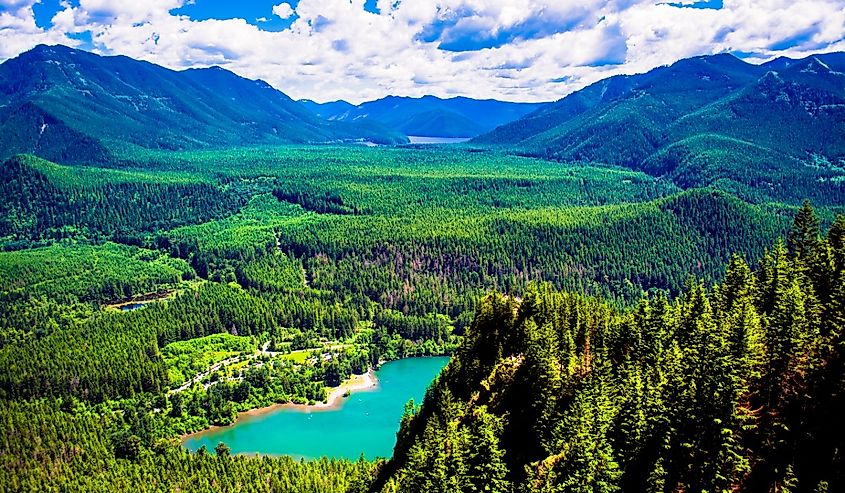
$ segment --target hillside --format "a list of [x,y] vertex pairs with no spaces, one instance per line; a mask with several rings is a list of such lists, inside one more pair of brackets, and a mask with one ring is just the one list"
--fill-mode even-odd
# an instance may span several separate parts
[[470,492],[647,491],[841,491],[845,486],[842,423],[835,418],[845,407],[843,372],[843,322],[845,315],[845,218],[840,216],[826,236],[819,236],[818,220],[807,205],[797,215],[786,245],[781,241],[761,259],[756,272],[738,255],[729,262],[723,284],[710,291],[696,281],[674,301],[663,296],[644,297],[635,308],[620,311],[600,300],[556,291],[547,284],[536,285],[520,299],[493,293],[481,303],[466,337],[448,366],[429,390],[421,408],[406,408],[394,455],[372,491]]
[[4,137],[0,143],[0,158],[19,153],[31,153],[60,163],[103,162],[111,155],[131,147],[153,149],[191,149],[364,139],[383,143],[402,142],[404,138],[383,129],[355,124],[325,121],[305,110],[296,102],[264,82],[245,79],[219,67],[174,71],[149,63],[121,56],[105,57],[61,46],[40,46],[0,65],[0,131]]
[[544,103],[514,103],[492,100],[479,100],[462,97],[443,99],[432,96],[417,98],[390,96],[379,100],[367,102],[354,106],[342,101],[321,104],[308,101],[303,102],[305,107],[322,117],[330,120],[352,122],[371,121],[381,123],[406,135],[429,137],[472,137],[489,131],[499,126],[515,120],[544,106]]
[[666,176],[682,187],[717,185],[752,200],[776,199],[799,202],[803,195],[777,192],[762,194],[752,190],[792,182],[800,192],[817,187],[823,190],[817,194],[823,202],[842,192],[845,154],[845,57],[840,53],[817,55],[801,60],[778,59],[763,65],[750,65],[728,54],[691,58],[638,75],[613,77],[596,83],[530,115],[475,139],[475,143],[509,147],[522,153],[566,161],[602,162],[645,171],[656,176]]
[[[434,310],[456,316],[473,307],[477,296],[500,285],[514,291],[540,276],[559,286],[628,301],[649,288],[679,290],[690,273],[711,278],[718,276],[718,268],[735,250],[755,254],[784,228],[784,216],[769,214],[773,208],[749,205],[721,191],[680,189],[639,172],[550,162],[462,150],[314,146],[252,151],[163,153],[135,163],[138,169],[108,170],[101,168],[60,166],[32,157],[15,157],[0,165],[0,241],[17,248],[68,238],[83,242],[97,237],[137,245],[152,243],[182,258],[191,257],[201,276],[222,279],[237,277],[240,261],[263,256],[279,247],[295,258],[313,259],[313,270],[330,274],[313,281],[327,290],[380,300],[392,308],[422,315]],[[361,272],[378,272],[377,276],[361,284]]]
[[[606,477],[610,486],[636,484],[645,468],[666,484],[698,485],[680,470],[701,466],[713,443],[689,440],[691,433],[672,435],[669,451],[643,455],[646,466],[632,464],[655,432],[636,419],[701,427],[713,438],[712,421],[683,421],[710,401],[680,402],[672,398],[700,380],[699,367],[715,365],[711,345],[688,346],[709,352],[675,371],[674,346],[666,345],[657,371],[639,352],[656,347],[650,338],[663,318],[637,319],[639,311],[618,311],[648,296],[665,304],[667,341],[697,327],[697,320],[680,318],[696,306],[684,304],[691,274],[708,285],[724,278],[720,268],[735,251],[756,259],[788,225],[791,207],[749,204],[721,190],[681,190],[670,182],[637,171],[554,162],[457,147],[379,147],[322,145],[204,151],[143,151],[116,168],[60,165],[33,156],[15,156],[0,165],[0,417],[9,433],[0,433],[0,484],[12,491],[71,490],[203,491],[232,490],[363,493],[376,473],[401,491],[472,491],[480,476],[491,491],[515,491],[524,465],[531,465],[532,484],[553,486],[567,478],[575,484],[590,484],[592,446],[615,464]],[[381,361],[453,352],[460,340],[467,341],[443,377],[457,405],[433,396],[414,421],[428,428],[430,414],[447,429],[419,435],[406,418],[393,470],[380,461],[293,461],[283,457],[232,456],[225,443],[190,453],[179,442],[182,435],[235,421],[238,413],[282,402],[321,402],[332,385]],[[834,303],[814,298],[804,279],[779,265],[758,275],[760,287],[775,270],[798,283],[777,285],[791,297],[787,313],[759,308],[767,325],[832,313]],[[611,389],[596,406],[624,424],[601,422],[615,437],[640,434],[643,441],[621,444],[591,439],[590,407],[565,407],[583,397],[593,407],[590,385]],[[674,377],[665,394],[646,386],[635,398],[659,407],[630,410],[627,389],[638,389],[629,368],[643,368],[643,378]],[[527,364],[512,383],[507,365],[536,360],[553,353],[564,376],[551,386]],[[841,241],[832,239],[802,271],[825,274],[841,263]],[[498,363],[501,354],[502,379],[468,359],[478,354]],[[718,348],[724,339],[703,320],[697,336]],[[512,427],[506,415],[552,430],[553,442],[533,428]],[[582,447],[560,459],[537,446]],[[796,338],[795,363],[817,347]],[[522,338],[551,341],[538,353],[523,347]],[[815,487],[814,475],[795,462],[795,475]],[[434,443],[447,445],[461,457],[437,455]],[[539,397],[555,396],[550,409],[535,406]],[[564,310],[530,310],[560,300]],[[269,342],[270,354],[243,356]],[[115,306],[130,302],[144,307],[124,312]],[[813,371],[815,359],[788,378]],[[836,340],[824,335],[818,347],[832,347]],[[483,298],[494,290],[508,293],[508,298]],[[807,425],[789,420],[786,427],[805,431]],[[833,211],[825,208],[821,220],[830,224]],[[822,455],[831,444],[813,440]],[[807,395],[835,395],[807,388]],[[462,484],[441,477],[443,469]],[[700,446],[701,455],[681,455]],[[837,486],[836,477],[818,476]],[[601,381],[605,367],[613,377]]]
[[304,106],[304,107],[321,118],[328,120],[333,120],[337,119],[337,116],[354,109],[355,105],[342,100],[323,103],[319,103],[314,101],[305,99],[298,102]]
[[765,2],[710,0],[592,3],[548,0],[120,1],[110,0],[0,0],[0,493],[845,493],[845,1]]

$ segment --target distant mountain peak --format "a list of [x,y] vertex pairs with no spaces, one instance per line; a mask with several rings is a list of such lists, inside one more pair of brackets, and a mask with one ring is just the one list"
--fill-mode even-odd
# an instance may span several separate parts
[[78,51],[74,48],[65,45],[59,44],[50,45],[46,44],[39,44],[27,51],[21,54],[33,53],[32,54],[61,52],[66,53],[74,53]]
[[365,102],[355,106],[345,102],[336,102],[320,104],[311,102],[302,102],[306,107],[319,116],[332,120],[356,122],[374,122],[397,130],[407,135],[427,137],[471,137],[490,130],[497,126],[517,119],[544,106],[544,103],[514,103],[491,100],[477,100],[461,96],[445,99],[431,95],[416,97],[389,95],[377,100]]
[[542,110],[476,138],[474,142],[520,149],[520,153],[568,161],[599,162],[643,170],[659,175],[676,172],[679,186],[705,186],[711,183],[700,178],[714,172],[720,179],[746,180],[755,173],[747,165],[791,168],[793,173],[800,174],[803,168],[794,168],[811,154],[823,156],[832,163],[845,158],[845,74],[836,70],[845,66],[845,54],[827,53],[796,60],[782,58],[760,65],[750,64],[729,54],[695,57],[637,75],[610,78],[575,92]]
[[144,61],[122,56],[103,56],[59,45],[40,45],[0,65],[0,132],[7,137],[0,142],[0,157],[29,152],[66,164],[108,159],[108,149],[188,149],[295,143],[309,143],[369,140],[384,143],[405,142],[404,137],[385,128],[322,120],[264,81],[247,79],[218,66],[175,71]]
[[805,73],[829,73],[833,71],[830,67],[818,58],[813,56],[809,58],[805,66],[801,67],[801,71]]

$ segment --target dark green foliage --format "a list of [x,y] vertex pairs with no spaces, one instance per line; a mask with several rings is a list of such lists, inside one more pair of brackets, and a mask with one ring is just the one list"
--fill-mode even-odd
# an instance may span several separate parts
[[[715,295],[702,285],[683,290],[690,273],[711,284],[724,278],[719,266],[736,251],[758,257],[772,238],[788,230],[790,208],[752,205],[712,188],[686,191],[642,173],[605,167],[577,166],[463,150],[302,148],[132,154],[115,169],[59,166],[26,156],[9,161],[19,165],[2,198],[21,211],[19,191],[39,190],[28,203],[42,221],[9,221],[0,267],[3,286],[0,391],[4,406],[29,406],[47,421],[80,415],[109,426],[87,424],[70,443],[85,442],[53,463],[71,490],[89,477],[92,490],[107,480],[119,485],[169,469],[174,475],[150,482],[149,488],[225,489],[237,479],[275,489],[328,489],[349,482],[356,492],[366,490],[372,470],[360,475],[345,468],[218,456],[210,449],[191,457],[165,445],[174,436],[234,421],[239,411],[285,402],[317,402],[326,398],[326,388],[387,359],[452,352],[460,336],[465,338],[459,355],[416,417],[406,416],[397,453],[414,461],[414,473],[396,480],[412,491],[511,491],[516,483],[531,488],[573,487],[595,480],[598,489],[637,489],[644,484],[697,485],[694,473],[732,478],[729,468],[763,483],[783,471],[800,483],[812,474],[833,487],[839,484],[822,461],[811,465],[791,460],[790,451],[771,446],[768,472],[745,459],[746,434],[714,439],[725,428],[761,427],[754,412],[727,414],[760,381],[768,398],[792,410],[797,392],[780,390],[767,364],[788,375],[833,370],[840,330],[845,296],[835,273],[845,264],[843,219],[834,222],[827,239],[814,241],[814,212],[797,222],[791,243],[796,259],[782,246],[753,271],[736,258]],[[802,377],[829,398],[824,408],[806,408],[808,437],[831,436],[829,412],[841,409],[836,384]],[[49,453],[8,447],[29,457],[13,466],[7,484],[43,484],[50,469],[38,462]],[[141,296],[152,303],[124,314],[102,305]],[[610,297],[613,305],[555,291],[561,287]],[[325,474],[351,474],[301,486],[313,467]],[[809,439],[798,448],[836,450],[837,441]],[[758,438],[760,443],[791,443],[793,431]],[[632,312],[617,312],[652,288],[655,293]],[[477,304],[489,289],[510,293]],[[704,416],[701,426],[690,428],[687,416]],[[832,211],[823,208],[818,223],[829,224]],[[688,293],[674,303],[661,292]],[[104,474],[91,463],[116,464]],[[728,483],[717,477],[706,487],[719,488]],[[288,471],[299,478],[277,486]],[[721,351],[731,356],[716,361],[708,355]],[[633,445],[622,443],[627,436],[643,437]],[[773,360],[771,350],[788,355]]]
[[97,415],[80,407],[62,410],[57,403],[42,401],[29,403],[2,401],[0,407],[0,485],[6,491],[116,491],[161,492],[185,491],[198,492],[232,492],[241,491],[299,493],[327,493],[362,492],[362,486],[369,483],[376,465],[368,462],[324,459],[301,463],[289,457],[260,457],[228,456],[224,443],[211,452],[192,454],[171,441],[161,440],[149,449],[136,449],[134,445],[140,437],[126,433],[120,414]]
[[267,256],[255,261],[247,263],[237,271],[237,280],[243,287],[255,289],[262,292],[283,292],[293,290],[302,290],[305,286],[305,271],[302,264],[298,261],[294,260],[283,254]]
[[169,257],[157,251],[110,243],[99,245],[74,244],[68,242],[40,248],[0,253],[0,300],[15,300],[19,297],[38,296],[61,302],[79,300],[90,302],[100,302],[118,300],[152,292],[164,287],[176,287],[181,281],[194,278],[193,270],[183,261]]
[[808,260],[813,256],[818,245],[820,233],[820,227],[819,220],[809,201],[805,200],[801,208],[797,213],[793,225],[788,233],[787,244],[789,249],[793,255],[803,260]]
[[521,301],[491,295],[482,302],[466,338],[416,414],[409,410],[403,422],[393,460],[376,485],[382,491],[477,491],[464,463],[467,452],[460,438],[473,431],[476,415],[488,413],[501,424],[483,439],[488,446],[505,450],[497,469],[503,481],[496,491],[802,491],[837,490],[845,487],[841,453],[844,443],[841,422],[832,413],[843,410],[842,336],[843,305],[836,300],[845,276],[832,259],[842,254],[841,215],[825,237],[819,237],[813,209],[806,205],[795,217],[795,231],[809,231],[810,247],[794,238],[792,254],[780,241],[753,272],[741,257],[732,257],[723,283],[710,290],[695,281],[674,302],[660,295],[642,299],[636,307],[619,312],[598,300],[554,291],[547,284],[532,286]]
[[305,210],[326,214],[359,214],[360,212],[356,206],[351,207],[345,204],[342,197],[329,191],[321,191],[312,186],[302,183],[292,183],[279,186],[273,190],[273,196],[282,201],[298,204]]
[[229,457],[231,453],[231,449],[224,443],[220,442],[215,448],[216,455],[219,457]]
[[44,337],[0,349],[0,392],[7,397],[30,397],[48,395],[71,395],[95,401],[132,395],[142,392],[156,392],[168,387],[167,370],[158,348],[172,342],[223,332],[245,335],[268,331],[273,325],[274,310],[267,303],[243,294],[239,290],[207,283],[195,291],[190,290],[171,301],[154,304],[142,310],[125,313],[105,311],[96,314],[77,329],[58,331]]
[[[257,269],[269,273],[277,247],[302,266],[304,279],[315,289],[333,292],[360,305],[368,300],[399,311],[421,315],[437,312],[455,318],[474,307],[474,301],[487,289],[499,288],[518,293],[529,280],[545,278],[564,288],[603,293],[622,300],[636,299],[644,288],[679,289],[690,273],[718,278],[718,266],[733,250],[759,255],[766,240],[781,232],[787,219],[767,214],[769,208],[751,207],[724,194],[696,190],[664,200],[656,200],[677,191],[674,185],[639,174],[615,169],[573,166],[488,154],[440,150],[301,148],[218,153],[192,153],[139,156],[133,165],[158,170],[143,172],[145,177],[167,172],[218,183],[218,189],[248,203],[236,215],[159,233],[149,244],[189,261],[200,277],[262,289],[274,289],[258,280]],[[698,221],[699,214],[715,218],[705,223]]]
[[0,113],[0,132],[4,137],[0,142],[0,160],[24,152],[37,152],[40,157],[57,162],[101,163],[108,161],[109,153],[105,146],[95,138],[71,127],[32,102],[26,102],[21,105],[3,107]]
[[189,179],[173,175],[148,175],[136,173],[83,170],[61,167],[31,156],[17,156],[0,164],[0,195],[3,199],[0,209],[0,236],[19,241],[18,246],[30,241],[48,238],[77,237],[110,237],[124,242],[139,243],[139,234],[202,222],[232,214],[243,204],[237,198],[196,177]]
[[[205,283],[195,288],[189,288],[173,299],[150,304],[143,309],[126,313],[110,310],[97,312],[89,318],[57,324],[43,318],[41,312],[32,312],[37,337],[22,338],[16,343],[0,348],[0,395],[9,398],[28,398],[44,396],[72,396],[96,402],[135,395],[144,392],[160,392],[171,386],[167,360],[175,357],[173,346],[161,353],[160,349],[176,341],[184,341],[212,334],[252,335],[272,333],[282,326],[318,330],[325,337],[343,339],[352,337],[357,329],[360,315],[357,310],[326,302],[318,295],[301,291],[264,296],[249,294],[238,286]],[[446,317],[406,318],[400,314],[376,310],[366,314],[375,321],[376,331],[365,354],[350,354],[336,373],[343,379],[353,372],[362,373],[381,357],[388,359],[419,354],[441,354],[450,348],[451,326]],[[290,365],[267,365],[255,373],[257,380],[242,389],[243,399],[233,399],[234,385],[214,386],[223,401],[245,402],[253,386],[263,405],[286,401],[298,396],[310,400],[323,401],[323,368],[317,368],[313,375],[294,372]],[[53,323],[53,330],[41,330],[40,324]],[[14,323],[18,317],[8,321],[10,328],[20,329]],[[57,306],[54,310],[64,314],[68,309]],[[250,373],[243,377],[250,384]],[[307,384],[297,391],[299,384]]]
[[99,246],[65,244],[13,252],[0,253],[0,341],[0,346],[34,335],[38,337],[50,334],[58,329],[69,329],[77,327],[89,318],[98,303],[121,300],[150,293],[165,293],[181,285],[183,281],[195,278],[194,271],[183,261],[171,258],[159,252],[109,243]]

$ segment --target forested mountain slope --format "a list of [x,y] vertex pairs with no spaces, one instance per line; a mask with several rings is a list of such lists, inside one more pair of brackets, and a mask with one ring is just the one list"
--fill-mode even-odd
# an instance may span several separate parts
[[190,176],[168,173],[150,174],[82,167],[61,166],[30,155],[20,155],[0,163],[0,198],[0,238],[14,237],[20,239],[58,238],[79,236],[104,237],[131,242],[127,236],[221,218],[233,213],[243,205],[243,200],[221,191],[213,182],[198,176]]
[[304,106],[304,107],[318,116],[324,119],[333,119],[337,116],[347,111],[353,110],[356,106],[346,101],[342,100],[320,103],[310,100],[305,99],[298,102]]
[[30,153],[63,163],[101,162],[127,146],[158,149],[220,148],[234,146],[299,142],[320,142],[363,139],[386,143],[405,141],[397,134],[370,126],[322,120],[265,82],[245,79],[218,67],[177,72],[149,63],[121,56],[105,57],[67,47],[42,45],[0,64],[0,158],[19,153]]
[[676,300],[658,296],[644,298],[632,309],[620,311],[597,299],[556,291],[546,284],[536,285],[521,300],[493,293],[480,305],[464,341],[438,381],[430,389],[420,410],[406,411],[392,462],[384,468],[373,490],[410,492],[709,491],[840,491],[845,488],[844,431],[840,417],[845,408],[845,217],[839,216],[824,238],[819,235],[818,219],[807,204],[797,214],[786,244],[778,242],[753,269],[738,255],[729,262],[723,283],[710,289],[695,281]]
[[[820,457],[818,474],[773,445],[756,446],[757,435],[736,432],[748,454],[727,443],[727,462],[710,463],[712,421],[684,421],[700,415],[730,418],[711,390],[727,378],[704,369],[730,367],[744,388],[775,390],[767,357],[789,353],[788,391],[836,397],[838,389],[817,391],[799,380],[838,363],[825,352],[836,346],[831,321],[841,288],[841,218],[824,243],[791,236],[792,251],[807,259],[803,268],[781,248],[768,256],[753,283],[754,310],[747,325],[769,334],[787,330],[788,339],[765,339],[764,365],[746,371],[712,356],[732,338],[725,328],[737,319],[717,311],[724,288],[684,290],[691,274],[708,286],[723,279],[720,268],[735,251],[756,259],[787,228],[794,209],[781,205],[752,205],[715,189],[682,190],[668,181],[621,168],[566,164],[468,149],[342,146],[287,147],[223,151],[144,152],[124,161],[121,169],[59,165],[31,156],[16,156],[0,164],[0,297],[0,461],[0,484],[19,490],[126,490],[142,477],[141,491],[253,489],[259,491],[364,491],[379,469],[388,489],[398,484],[402,491],[468,490],[482,478],[493,490],[529,483],[540,488],[566,480],[585,485],[605,472],[588,458],[595,452],[609,468],[606,484],[638,491],[645,470],[657,485],[696,484],[685,466],[758,471],[728,481],[764,483],[792,467],[782,480],[840,485]],[[394,470],[373,464],[327,461],[299,464],[283,458],[228,457],[225,445],[216,454],[183,452],[175,436],[233,421],[239,412],[281,402],[321,401],[329,384],[386,359],[451,352],[462,335],[468,341],[444,377],[454,400],[427,405],[401,435]],[[808,430],[837,423],[814,413],[840,411],[836,400],[801,410],[812,422],[776,421],[807,436],[835,436],[836,429]],[[773,413],[760,414],[760,441],[791,443],[793,434],[769,435],[768,421],[791,412],[792,394]],[[247,358],[193,386],[173,392],[215,361],[240,355]],[[300,365],[288,351],[308,351],[322,340],[337,342],[329,362],[319,357]],[[430,425],[429,416],[447,416],[432,440],[465,457],[442,456],[414,426]],[[691,300],[696,292],[711,308],[711,319],[693,318]],[[581,424],[595,409],[607,410],[611,424]],[[790,301],[787,312],[773,311],[768,301],[771,291]],[[282,350],[273,355],[243,356],[266,343]],[[116,305],[150,299],[143,309],[122,312]],[[543,430],[513,428],[508,413]],[[645,323],[635,314],[652,308],[661,316]],[[808,239],[816,236],[811,212],[804,212]],[[566,407],[609,389],[597,403]],[[757,410],[759,389],[744,394]],[[478,301],[494,289],[510,296]],[[635,311],[621,311],[644,296],[652,293]],[[615,441],[591,440],[606,428]],[[823,209],[823,223],[832,223],[834,207]],[[706,400],[688,389],[702,381]],[[483,392],[471,397],[479,382],[491,375]],[[536,395],[551,396],[549,407],[537,405]],[[463,484],[443,483],[441,469]],[[813,441],[820,454],[836,445]],[[569,448],[585,455],[554,456]],[[551,341],[531,349],[531,340]],[[620,437],[642,437],[627,445]]]
[[[815,55],[802,60],[779,59],[763,65],[750,65],[728,54],[691,58],[640,75],[611,77],[572,94],[547,107],[477,138],[476,143],[515,147],[519,152],[567,161],[603,162],[645,171],[656,176],[666,176],[682,187],[717,185],[750,200],[776,199],[799,202],[804,191],[818,187],[827,197],[842,193],[841,185],[845,171],[845,57],[840,53]],[[797,193],[764,190],[786,182],[794,183]]]
[[444,150],[337,148],[316,148],[197,153],[169,153],[136,163],[140,170],[61,166],[30,156],[19,156],[0,164],[0,239],[6,248],[26,248],[67,238],[82,242],[108,240],[160,249],[190,261],[202,278],[235,280],[241,266],[280,250],[302,261],[319,288],[379,301],[394,309],[422,315],[432,311],[457,316],[473,308],[475,299],[487,289],[521,290],[529,280],[544,279],[566,288],[623,299],[636,298],[644,288],[679,290],[690,273],[710,278],[718,276],[719,266],[735,251],[756,254],[785,228],[790,212],[779,207],[749,205],[723,192],[702,189],[682,192],[672,184],[637,172],[557,163],[491,154]]
[[[687,277],[675,271],[718,258],[726,251],[753,245],[779,228],[780,218],[714,191],[692,191],[622,208],[575,207],[569,217],[547,208],[500,216],[489,224],[479,215],[424,231],[421,223],[312,212],[322,207],[356,207],[386,213],[413,188],[424,164],[418,162],[403,179],[412,187],[372,201],[349,192],[379,180],[345,184],[334,197],[317,188],[295,197],[276,190],[254,197],[236,216],[147,236],[148,248],[67,240],[45,247],[0,253],[0,464],[0,483],[14,491],[66,488],[78,491],[366,491],[564,491],[587,487],[592,491],[765,490],[774,483],[800,491],[838,491],[842,484],[841,443],[843,287],[845,283],[845,220],[839,216],[823,241],[818,238],[818,221],[808,207],[799,214],[786,247],[777,245],[753,272],[739,257],[732,259],[723,284],[710,290],[695,282],[677,298],[654,293],[631,310],[539,283],[526,289],[521,271],[531,264],[545,272],[560,271],[559,285],[599,257],[596,273],[615,278],[614,263],[644,283],[669,275],[679,283]],[[180,448],[178,434],[232,421],[238,411],[293,399],[321,400],[325,382],[376,361],[446,347],[456,334],[464,334],[463,344],[417,414],[405,417],[391,464],[321,460],[301,463],[285,458],[230,457],[225,445],[191,454]],[[281,343],[292,335],[357,341],[332,361],[300,369],[282,360],[245,370],[236,378],[175,393],[170,345],[190,347],[210,337]],[[70,234],[75,214],[98,202],[124,216],[125,200],[102,197],[102,190],[131,177],[128,171],[97,170],[104,178],[89,189],[83,184],[90,170],[35,161],[17,164],[42,174],[37,187],[54,187],[58,204],[70,196],[84,205],[69,215],[64,204],[45,215]],[[436,178],[448,190],[460,185],[453,198],[441,190],[437,200],[446,203],[465,197],[461,187],[497,184],[501,198],[509,197],[504,178]],[[491,295],[479,303],[469,326],[460,311],[472,306],[480,277],[496,279],[512,288],[510,296]],[[101,305],[156,290],[175,290],[171,298],[125,313]],[[178,194],[197,185],[160,171],[135,174],[138,183],[167,175]],[[534,202],[578,197],[565,185],[536,185],[552,197],[532,196]],[[162,188],[138,186],[130,194],[169,210],[171,202],[156,202]],[[235,195],[259,188],[267,170],[254,163],[257,179],[241,181]],[[460,259],[461,272],[428,267],[436,258]],[[600,176],[590,186],[619,187],[615,170]],[[499,162],[498,170],[530,164],[513,157]],[[549,262],[553,251],[573,261],[568,268]],[[96,222],[81,222],[100,235],[114,234]],[[593,245],[594,251],[565,250],[578,241]],[[666,248],[653,246],[657,225]],[[512,247],[522,242],[527,248],[514,257]],[[711,219],[691,233],[699,217]],[[639,252],[633,264],[625,251]]]
[[306,462],[287,457],[266,457],[230,456],[224,448],[193,454],[172,441],[161,440],[154,451],[143,448],[123,428],[122,421],[109,413],[104,416],[85,411],[70,400],[62,407],[55,402],[36,401],[28,402],[2,400],[0,404],[0,424],[3,430],[14,430],[14,435],[0,432],[0,464],[0,483],[6,491],[145,492],[167,493],[177,491],[210,493],[243,491],[277,493],[363,493],[370,480],[374,464],[362,460],[357,462],[324,458]]
[[406,135],[436,137],[472,137],[489,131],[499,126],[513,121],[527,114],[544,107],[546,103],[516,103],[493,100],[479,100],[463,97],[444,99],[433,96],[426,96],[419,98],[388,96],[388,97],[354,106],[340,102],[332,102],[321,105],[313,102],[303,102],[307,107],[319,115],[330,120],[353,122],[379,122]]

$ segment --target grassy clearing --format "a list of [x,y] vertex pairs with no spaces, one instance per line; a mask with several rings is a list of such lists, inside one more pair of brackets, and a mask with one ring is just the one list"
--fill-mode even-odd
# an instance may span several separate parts
[[258,348],[255,338],[247,336],[235,336],[225,333],[221,333],[184,341],[180,341],[169,344],[162,348],[162,355],[166,363],[171,385],[180,385],[199,374],[206,371],[217,363],[244,353],[250,354],[255,352]]

